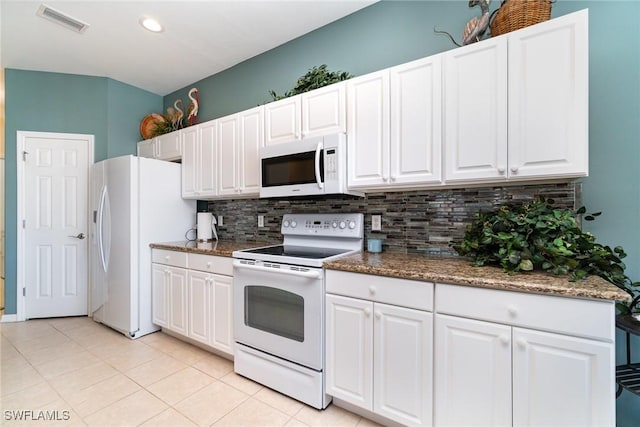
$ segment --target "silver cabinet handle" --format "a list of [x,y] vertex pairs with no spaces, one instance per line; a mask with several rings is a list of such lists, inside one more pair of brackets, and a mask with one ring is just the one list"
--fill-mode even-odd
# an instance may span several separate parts
[[69,237],[76,238],[82,240],[86,238],[86,235],[85,234],[81,232],[81,233],[77,234],[79,235],[73,236],[67,236]]

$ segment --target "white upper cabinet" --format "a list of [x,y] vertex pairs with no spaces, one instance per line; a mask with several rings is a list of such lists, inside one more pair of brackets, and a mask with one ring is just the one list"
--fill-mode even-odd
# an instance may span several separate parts
[[362,188],[383,189],[393,187],[407,188],[441,183],[441,98],[441,56],[433,56],[347,81],[348,103],[348,184],[350,188]]
[[140,157],[155,158],[155,159],[171,161],[180,160],[182,155],[182,134],[183,130],[179,130],[146,140],[137,143],[137,155]]
[[588,170],[588,10],[582,10],[509,34],[509,174],[511,178],[523,178],[565,176],[587,176]]
[[444,82],[445,172],[446,182],[461,181],[504,180],[507,176],[507,39],[503,37],[488,40],[449,51],[444,56]]
[[346,132],[346,99],[344,82],[339,82],[325,87],[270,103],[264,106],[265,136],[265,145],[269,145],[323,135],[341,132]]
[[296,140],[302,139],[301,130],[301,95],[297,95],[266,104],[264,108],[265,120],[265,144],[269,145]]
[[302,120],[302,137],[305,138],[336,133],[346,133],[346,86],[344,82],[340,82],[318,89],[301,94]]
[[348,80],[347,85],[348,111],[348,136],[347,140],[348,184],[348,188],[376,187],[387,184],[389,179],[389,129],[390,123],[389,70],[369,74]]
[[262,106],[218,119],[218,139],[217,143],[219,156],[218,163],[218,196],[235,197],[257,196],[259,192],[260,179],[259,174],[259,150],[263,145],[263,107]]
[[196,126],[189,127],[182,131],[183,150],[182,161],[182,198],[206,199],[217,195],[216,176],[216,154],[215,150],[216,132],[216,121],[209,121]]
[[137,156],[142,157],[151,158],[155,158],[155,151],[153,143],[153,139],[149,139],[147,140],[141,141],[137,143]]
[[409,185],[441,182],[442,109],[441,73],[442,67],[440,54],[408,63],[390,69],[390,130],[391,134],[390,145],[390,173],[389,178],[392,185]]
[[445,182],[470,182],[561,178],[586,176],[588,172],[588,12],[584,10],[445,53],[444,81],[445,139]]

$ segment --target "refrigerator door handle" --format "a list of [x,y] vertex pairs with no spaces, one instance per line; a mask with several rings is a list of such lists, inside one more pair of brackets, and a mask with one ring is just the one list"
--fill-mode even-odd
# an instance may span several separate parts
[[104,272],[107,273],[107,264],[105,251],[104,244],[104,223],[105,207],[107,200],[107,189],[104,185],[101,192],[100,202],[98,212],[97,231],[98,246],[101,263]]

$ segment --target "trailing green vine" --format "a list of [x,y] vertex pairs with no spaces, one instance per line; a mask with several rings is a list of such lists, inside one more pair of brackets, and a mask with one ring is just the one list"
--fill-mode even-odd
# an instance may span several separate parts
[[332,72],[327,70],[327,64],[323,64],[309,69],[307,73],[298,79],[293,89],[286,91],[283,95],[279,95],[273,90],[269,90],[269,93],[272,97],[274,101],[292,96],[348,79],[354,76],[346,72],[340,71]]
[[[460,255],[469,257],[478,265],[499,265],[506,271],[512,273],[524,271],[541,270],[557,275],[569,275],[572,281],[582,280],[589,275],[597,275],[622,289],[634,297],[640,293],[640,282],[633,282],[624,272],[626,267],[622,260],[627,255],[622,247],[618,246],[612,249],[597,242],[592,234],[581,229],[578,217],[582,215],[584,220],[591,221],[601,214],[600,212],[587,214],[584,206],[575,212],[571,210],[555,208],[553,200],[540,197],[521,205],[503,205],[493,212],[478,212],[466,230],[464,238],[459,244],[455,244],[454,248]],[[618,308],[623,313],[640,310],[627,304],[619,303]]]

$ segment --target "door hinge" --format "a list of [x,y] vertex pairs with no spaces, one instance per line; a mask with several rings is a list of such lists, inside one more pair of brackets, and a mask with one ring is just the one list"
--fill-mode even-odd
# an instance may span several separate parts
[[26,219],[23,219],[22,222],[22,228],[25,229],[26,227]]
[[23,151],[22,153],[23,161],[27,162],[26,161],[26,157],[29,153],[27,151]]
[[23,292],[23,297],[26,297],[26,287],[23,287],[22,294]]

